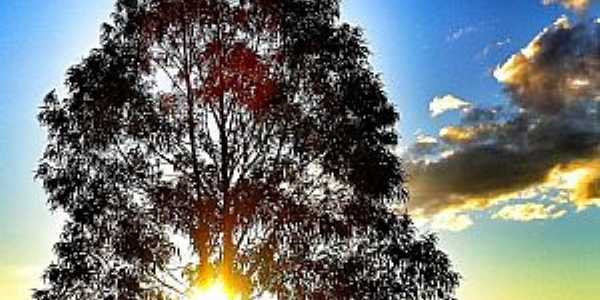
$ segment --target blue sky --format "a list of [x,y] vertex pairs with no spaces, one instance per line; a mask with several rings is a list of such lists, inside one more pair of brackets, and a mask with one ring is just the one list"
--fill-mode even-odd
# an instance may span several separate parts
[[[509,101],[501,86],[490,72],[530,42],[533,37],[563,14],[578,18],[558,5],[546,7],[538,0],[431,0],[347,0],[343,6],[342,19],[363,27],[373,55],[372,62],[385,83],[387,92],[403,116],[399,125],[404,145],[412,144],[416,132],[436,134],[442,126],[459,121],[456,113],[432,119],[427,108],[432,97],[452,94],[482,106],[505,104]],[[112,7],[112,1],[82,1],[74,0],[52,1],[33,0],[17,1],[0,1],[0,114],[0,289],[17,300],[24,299],[51,256],[50,248],[58,233],[61,216],[49,214],[40,185],[33,180],[33,171],[44,146],[44,135],[35,118],[37,108],[45,94],[54,88],[60,88],[67,67],[79,61],[96,43],[101,22],[107,20]],[[579,212],[570,212],[564,218],[525,223],[490,220],[488,211],[473,212],[471,216],[476,224],[460,232],[440,232],[441,243],[465,278],[459,294],[465,300],[596,299],[600,289],[595,282],[600,276],[600,215],[596,207]],[[599,14],[594,6],[587,17]]]
[[52,244],[57,237],[60,226],[60,216],[49,214],[41,187],[33,178],[37,161],[43,149],[44,135],[36,120],[37,109],[46,93],[62,84],[66,68],[81,59],[98,40],[99,24],[106,19],[112,7],[111,1],[73,1],[0,1],[0,8],[0,62],[0,290],[7,299],[25,299],[29,289],[33,288],[44,267],[49,261]]

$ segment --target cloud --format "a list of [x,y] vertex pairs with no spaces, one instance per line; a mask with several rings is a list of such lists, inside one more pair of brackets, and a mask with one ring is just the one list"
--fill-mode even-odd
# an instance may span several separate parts
[[528,222],[535,220],[557,219],[562,217],[568,212],[563,209],[558,209],[556,205],[545,206],[540,203],[529,203],[505,206],[491,217],[494,219],[510,220]]
[[472,226],[474,223],[470,216],[467,214],[462,214],[458,212],[454,211],[448,211],[431,217],[423,215],[420,211],[412,211],[412,217],[417,227],[422,229],[427,228],[432,229],[438,231],[448,231],[457,232],[462,231]]
[[432,219],[430,223],[431,228],[437,230],[453,231],[455,232],[462,231],[472,226],[473,222],[471,218],[467,215],[463,214],[449,213],[441,214]]
[[472,141],[477,137],[477,132],[471,127],[463,127],[449,126],[441,129],[439,135],[442,139],[448,142],[453,143],[467,143]]
[[568,199],[574,203],[579,211],[593,205],[600,206],[600,158],[597,159],[577,161],[555,167],[549,174],[548,181],[550,185],[558,187],[566,191]]
[[442,97],[434,97],[429,105],[429,110],[432,117],[436,117],[446,112],[450,111],[464,109],[472,106],[470,103],[450,94]]
[[600,24],[595,21],[587,21],[573,25],[564,15],[539,34],[522,50],[511,57],[494,71],[495,78],[504,85],[515,103],[521,107],[548,114],[553,114],[568,106],[578,102],[590,100],[600,100],[600,41]]
[[438,142],[436,138],[431,136],[422,134],[418,134],[416,137],[416,142],[417,144],[428,145],[437,144]]
[[[459,132],[469,132],[468,138],[454,139],[450,142],[448,135],[441,137],[447,143],[438,147],[439,154],[436,159],[419,160],[414,158],[407,163],[409,178],[408,184],[411,197],[409,209],[418,211],[425,216],[434,216],[449,211],[468,211],[483,210],[513,199],[539,196],[551,190],[560,190],[566,193],[569,200],[578,207],[600,204],[597,198],[600,192],[600,126],[598,114],[593,108],[597,103],[582,103],[577,106],[553,116],[532,113],[525,111],[519,111],[503,123],[498,122],[476,128],[494,128],[491,130],[473,131],[473,127],[452,127]],[[441,155],[449,150],[453,150],[450,155]]]
[[505,38],[505,39],[497,41],[496,42],[485,47],[481,52],[479,56],[480,57],[485,57],[489,54],[494,50],[502,48],[510,44],[512,41],[509,37]]
[[415,143],[408,147],[407,151],[403,152],[401,156],[409,156],[414,158],[419,157],[423,157],[430,154],[434,153],[438,150],[439,142],[437,138],[432,136],[423,134],[418,132],[415,136]]
[[450,33],[446,38],[447,41],[450,42],[459,40],[459,39],[468,34],[472,33],[476,31],[475,27],[469,26],[468,27],[460,28],[457,30]]
[[568,9],[573,10],[579,13],[581,13],[585,12],[588,8],[591,2],[591,0],[543,0],[543,5],[559,4]]
[[462,121],[466,124],[473,124],[490,123],[498,120],[503,112],[503,107],[499,106],[491,108],[482,108],[473,106],[463,111]]
[[476,140],[484,138],[495,130],[496,126],[488,124],[480,124],[482,125],[470,126],[448,126],[441,129],[439,133],[440,138],[448,143],[455,144],[460,144],[471,143]]

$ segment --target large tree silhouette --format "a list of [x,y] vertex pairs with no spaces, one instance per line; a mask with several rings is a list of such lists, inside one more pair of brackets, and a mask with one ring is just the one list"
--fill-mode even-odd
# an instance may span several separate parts
[[[48,288],[34,292],[35,299],[180,299],[186,285],[197,285],[222,275],[227,287],[253,299],[266,292],[281,299],[451,299],[458,280],[445,254],[438,250],[434,236],[419,236],[408,217],[394,212],[392,206],[407,200],[400,161],[390,150],[398,141],[393,128],[398,116],[382,89],[382,83],[368,64],[368,50],[358,28],[340,22],[338,0],[122,0],[117,2],[112,22],[102,27],[101,45],[67,72],[68,95],[61,99],[53,91],[45,99],[39,118],[48,131],[48,144],[37,173],[47,191],[51,207],[66,212],[68,219],[59,242],[55,245],[56,260],[44,273]],[[181,240],[189,242],[195,262],[182,268],[186,247]],[[181,273],[192,282],[180,283]]]

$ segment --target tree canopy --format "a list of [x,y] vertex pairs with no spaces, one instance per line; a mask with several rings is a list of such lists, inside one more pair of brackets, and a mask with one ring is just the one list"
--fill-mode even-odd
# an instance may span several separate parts
[[458,278],[445,254],[438,249],[433,235],[420,236],[409,217],[392,208],[407,199],[401,162],[393,152],[398,138],[394,128],[398,115],[382,88],[383,84],[368,62],[369,52],[359,28],[340,22],[338,0],[118,0],[111,22],[103,25],[100,46],[67,72],[67,95],[61,98],[53,91],[45,98],[38,118],[48,131],[48,143],[36,174],[43,183],[52,209],[64,211],[69,216],[55,249],[56,259],[45,272],[47,287],[34,293],[35,299],[181,299],[189,287],[203,284],[218,276],[245,299],[255,299],[266,293],[281,299],[452,299]]

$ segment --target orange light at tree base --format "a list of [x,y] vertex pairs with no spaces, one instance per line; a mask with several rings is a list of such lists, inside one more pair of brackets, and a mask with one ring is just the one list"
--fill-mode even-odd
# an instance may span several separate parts
[[186,300],[241,300],[242,296],[234,291],[229,290],[224,280],[220,277],[219,277],[201,286],[193,287],[189,290],[186,296]]

